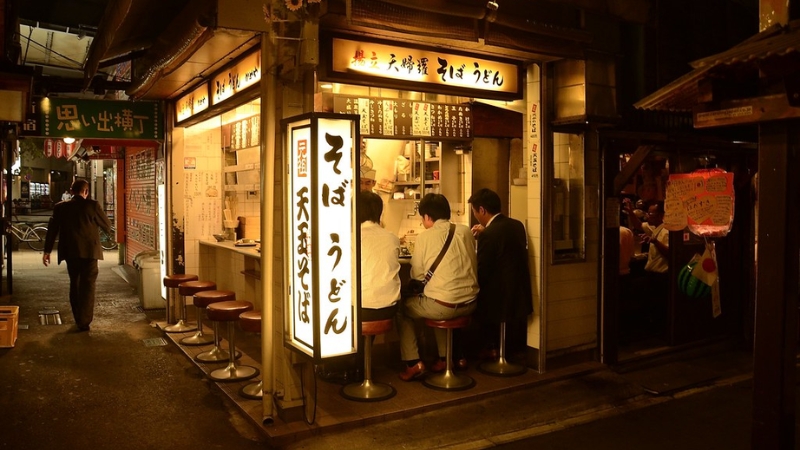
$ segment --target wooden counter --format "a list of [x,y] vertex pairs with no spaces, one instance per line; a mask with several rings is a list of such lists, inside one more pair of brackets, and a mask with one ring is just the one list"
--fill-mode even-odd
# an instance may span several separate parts
[[259,251],[260,245],[255,247],[236,247],[233,241],[222,241],[222,242],[202,240],[200,244],[199,265],[200,263],[199,276],[201,280],[214,281],[217,285],[217,289],[235,291],[237,300],[250,301],[256,310],[261,310],[261,255]]

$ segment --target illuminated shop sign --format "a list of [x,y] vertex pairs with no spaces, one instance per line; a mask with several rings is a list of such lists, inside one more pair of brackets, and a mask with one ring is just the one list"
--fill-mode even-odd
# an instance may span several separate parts
[[386,43],[378,43],[337,38],[332,38],[332,59],[331,64],[333,72],[339,74],[353,74],[376,78],[429,85],[431,87],[448,87],[487,92],[520,95],[519,75],[520,67],[516,64],[478,58],[471,56],[447,53],[436,50],[427,50]]
[[65,98],[45,98],[41,100],[40,109],[43,137],[109,138],[162,140],[164,136],[161,102],[137,101],[88,100]]
[[208,109],[209,105],[209,86],[208,82],[204,82],[187,95],[185,95],[178,100],[176,104],[176,121],[180,122],[196,115]]
[[261,65],[261,55],[260,51],[255,51],[232,66],[224,70],[213,78],[211,85],[212,105],[215,105],[234,96],[236,93],[241,92],[248,88],[260,82],[262,74]]
[[284,120],[286,139],[284,159],[287,163],[285,214],[289,241],[285,250],[291,268],[287,272],[285,345],[318,360],[354,354],[357,350],[358,325],[357,321],[358,297],[360,286],[357,274],[357,232],[354,196],[358,189],[356,145],[358,118],[352,115],[326,114],[312,114]]

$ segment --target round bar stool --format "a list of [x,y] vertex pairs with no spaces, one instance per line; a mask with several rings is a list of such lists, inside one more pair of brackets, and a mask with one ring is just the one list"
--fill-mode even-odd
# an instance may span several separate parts
[[195,331],[196,327],[187,323],[186,320],[186,296],[193,296],[197,293],[203,291],[216,289],[216,283],[211,281],[188,281],[178,284],[178,290],[181,300],[180,312],[181,316],[176,324],[165,327],[165,331],[169,333],[174,333]]
[[384,319],[386,320],[368,321],[362,322],[362,333],[365,337],[364,342],[364,379],[362,383],[353,383],[343,386],[341,393],[343,397],[350,400],[368,402],[385,400],[394,397],[396,393],[395,387],[385,383],[373,383],[371,373],[371,357],[373,336],[386,333],[392,329],[393,323],[393,319]]
[[225,301],[236,300],[235,292],[223,290],[205,290],[194,294],[193,301],[196,311],[196,322],[197,332],[192,336],[181,339],[180,343],[184,345],[205,345],[217,342],[218,329],[214,329],[214,335],[210,336],[203,333],[202,319],[205,308],[210,304]]
[[505,349],[506,321],[500,323],[499,357],[497,361],[485,361],[478,366],[478,370],[488,375],[499,376],[514,376],[522,374],[526,372],[526,367],[523,365],[511,363],[505,359]]
[[259,374],[259,370],[255,367],[243,365],[237,365],[235,355],[235,330],[234,325],[239,319],[240,314],[253,309],[252,303],[243,301],[227,301],[210,304],[207,308],[207,314],[209,319],[216,322],[227,322],[228,328],[229,361],[226,367],[212,371],[209,376],[212,380],[221,382],[246,380],[254,377]]
[[456,374],[452,369],[452,337],[453,329],[458,328],[466,328],[470,323],[471,317],[468,315],[446,320],[441,320],[425,319],[426,325],[434,328],[447,329],[446,358],[446,370],[442,373],[428,375],[423,381],[424,386],[434,389],[449,391],[463,390],[471,388],[475,385],[474,379],[464,374]]
[[[241,327],[243,331],[260,334],[262,331],[262,316],[260,311],[254,311],[252,310],[241,313],[239,317]],[[256,400],[261,400],[263,397],[263,381],[259,379],[259,381],[248,384],[241,388],[239,392],[243,397]]]
[[171,305],[175,304],[178,286],[184,282],[191,281],[195,281],[199,279],[198,275],[192,274],[174,274],[164,277],[163,282],[164,286],[167,288],[166,305],[166,321],[168,326],[176,322],[172,314]]

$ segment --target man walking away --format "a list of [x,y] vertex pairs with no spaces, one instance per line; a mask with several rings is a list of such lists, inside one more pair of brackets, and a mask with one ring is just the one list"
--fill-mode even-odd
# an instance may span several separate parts
[[100,244],[99,228],[103,228],[106,233],[111,233],[111,223],[97,201],[88,198],[89,186],[88,181],[80,179],[72,183],[71,190],[73,197],[69,200],[60,202],[55,205],[46,236],[43,258],[43,265],[48,266],[50,262],[50,254],[58,237],[59,241],[58,262],[66,260],[70,283],[69,299],[74,319],[79,331],[88,331],[92,322],[95,299],[95,284],[98,274],[98,260],[103,258],[103,250]]

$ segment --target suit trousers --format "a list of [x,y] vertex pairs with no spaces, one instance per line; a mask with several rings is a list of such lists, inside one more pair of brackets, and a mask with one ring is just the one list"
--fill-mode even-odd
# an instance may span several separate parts
[[95,286],[99,271],[97,259],[79,258],[66,258],[68,272],[70,279],[69,299],[74,319],[79,328],[89,326],[93,319],[93,313],[95,301]]
[[[400,341],[401,360],[406,361],[411,361],[419,359],[419,353],[415,323],[416,319],[447,320],[472,314],[478,304],[474,300],[469,303],[452,308],[439,304],[435,300],[424,295],[405,298],[403,304],[398,310],[397,319],[397,324]],[[443,358],[446,356],[446,338],[447,330],[436,328],[434,330],[439,356]]]

